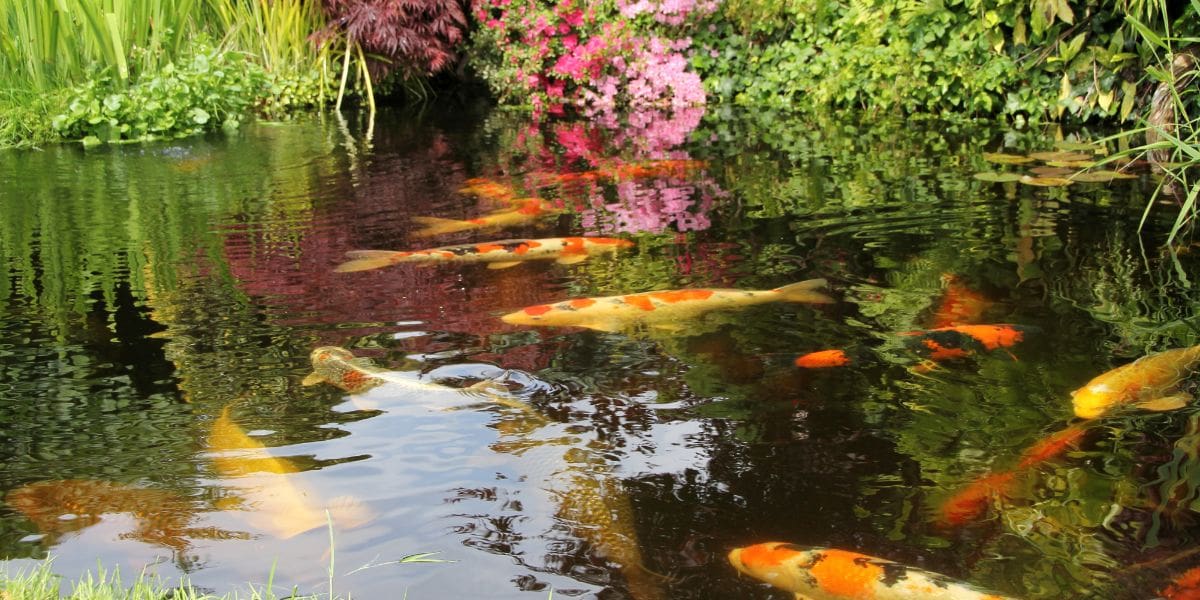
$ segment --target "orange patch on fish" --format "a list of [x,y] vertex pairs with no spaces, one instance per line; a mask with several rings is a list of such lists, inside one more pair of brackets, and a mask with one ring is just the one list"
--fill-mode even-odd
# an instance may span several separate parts
[[815,578],[818,586],[824,591],[832,595],[848,598],[857,598],[868,599],[873,597],[876,584],[885,578],[883,567],[874,563],[870,557],[858,553],[832,549],[826,549],[810,568],[810,572]]
[[475,218],[473,219],[469,219],[465,222],[473,223],[471,224],[483,225],[487,223],[486,219],[480,218]]
[[367,381],[370,377],[360,371],[346,371],[342,377],[342,382],[346,388],[351,389],[357,388]]
[[574,299],[569,301],[569,307],[576,309],[580,309],[585,308],[592,305],[596,303],[596,300],[589,298],[582,298],[580,299]]
[[962,348],[944,347],[939,344],[933,339],[926,339],[922,341],[923,345],[931,350],[930,358],[935,361],[946,360],[969,356],[970,352]]
[[796,366],[804,368],[823,368],[843,366],[850,364],[851,361],[844,351],[836,349],[830,349],[806,354],[795,359]]
[[1017,475],[1013,472],[1004,472],[986,476],[972,483],[943,503],[939,510],[941,523],[945,525],[958,526],[971,522],[980,517],[986,509],[991,498],[996,495],[1005,493],[1006,488]]
[[1010,347],[1021,341],[1024,336],[1023,332],[1013,327],[1005,325],[961,325],[943,329],[955,331],[969,336],[975,339],[985,346],[988,350],[992,350],[1003,347]]
[[1194,567],[1175,577],[1167,587],[1159,592],[1161,596],[1167,600],[1200,600],[1200,567]]
[[536,215],[548,210],[543,205],[541,201],[536,199],[529,199],[522,203],[522,205],[515,211],[521,214],[532,215]]
[[748,565],[773,567],[779,565],[796,554],[797,552],[786,545],[774,543],[761,543],[741,549],[741,557],[742,563]]
[[1018,469],[1025,469],[1055,457],[1064,452],[1069,448],[1074,447],[1086,434],[1086,428],[1079,426],[1072,426],[1037,442],[1023,453],[1022,458],[1018,465]]
[[489,244],[485,243],[483,244],[478,244],[476,247],[477,252],[482,253],[497,251],[504,251],[504,247],[500,245],[494,244]]
[[646,295],[630,295],[622,297],[622,299],[625,303],[641,309],[645,311],[652,311],[656,309],[651,299]]
[[713,295],[713,291],[706,289],[696,289],[692,290],[673,290],[669,291],[653,292],[648,295],[665,303],[673,303],[692,300],[703,300],[707,299]]
[[523,309],[523,313],[524,312],[530,315],[536,316],[541,315],[553,310],[553,307],[549,305],[535,305]]
[[567,238],[563,238],[563,254],[586,254],[586,251],[583,238],[577,237],[569,237]]

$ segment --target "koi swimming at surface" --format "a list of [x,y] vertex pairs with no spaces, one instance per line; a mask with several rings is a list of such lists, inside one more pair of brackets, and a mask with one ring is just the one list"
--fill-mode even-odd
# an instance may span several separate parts
[[423,228],[412,232],[413,237],[428,237],[450,233],[512,226],[525,224],[547,216],[562,212],[551,204],[537,198],[525,198],[513,201],[516,206],[492,212],[480,217],[464,220],[447,219],[436,217],[412,217],[413,221],[424,226]]
[[668,290],[617,296],[572,299],[557,303],[531,306],[502,316],[504,322],[516,325],[571,326],[611,332],[620,331],[641,324],[664,327],[675,326],[675,321],[696,317],[706,312],[772,302],[832,303],[833,299],[815,290],[825,287],[825,279],[812,279],[769,290],[709,289]]
[[740,572],[795,594],[796,600],[1007,600],[1005,597],[981,591],[943,575],[855,552],[830,548],[804,547],[782,542],[767,542],[732,550],[728,556],[730,563]]
[[1174,410],[1183,407],[1194,399],[1192,395],[1178,386],[1188,379],[1195,376],[1200,368],[1200,345],[1188,348],[1174,349],[1144,356],[1131,363],[1116,368],[1097,376],[1071,394],[1075,416],[1085,419],[1095,419],[1121,406],[1134,406],[1145,410],[1160,411]]
[[622,248],[633,246],[633,242],[617,238],[597,237],[566,237],[561,238],[527,239],[508,239],[482,243],[454,245],[413,251],[357,250],[345,253],[350,260],[335,267],[334,272],[352,272],[370,270],[402,263],[416,263],[425,264],[454,262],[471,263],[487,263],[489,269],[501,269],[515,266],[532,260],[553,260],[559,264],[575,264],[597,255],[613,253]]

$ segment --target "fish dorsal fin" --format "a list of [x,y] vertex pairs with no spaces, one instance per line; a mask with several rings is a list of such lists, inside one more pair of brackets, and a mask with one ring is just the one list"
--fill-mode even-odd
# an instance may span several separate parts
[[502,262],[492,262],[488,264],[488,269],[504,269],[520,265],[523,262],[519,261],[506,261]]
[[351,529],[361,526],[374,519],[375,515],[361,500],[353,496],[347,495],[337,497],[330,500],[327,506],[330,518],[338,528]]
[[310,386],[319,384],[325,382],[325,379],[315,372],[314,372],[307,375],[301,382],[301,386]]
[[556,263],[565,265],[576,264],[587,260],[588,256],[589,255],[581,253],[582,254],[569,254],[561,256],[555,260]]
[[1172,395],[1161,397],[1137,403],[1135,406],[1141,409],[1158,412],[1176,410],[1184,407],[1194,399],[1192,395],[1185,392],[1180,392]]

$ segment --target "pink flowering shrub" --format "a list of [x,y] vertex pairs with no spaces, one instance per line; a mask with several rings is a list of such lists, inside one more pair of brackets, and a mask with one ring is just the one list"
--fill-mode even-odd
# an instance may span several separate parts
[[558,112],[567,106],[574,106],[589,114],[608,114],[627,108],[667,108],[672,110],[705,105],[705,94],[700,77],[689,69],[687,54],[692,48],[692,41],[683,29],[688,20],[715,11],[717,0],[620,0],[614,5],[576,0],[548,4],[537,0],[472,0],[471,14],[479,25],[471,44],[471,63],[504,102],[529,103],[536,113]]

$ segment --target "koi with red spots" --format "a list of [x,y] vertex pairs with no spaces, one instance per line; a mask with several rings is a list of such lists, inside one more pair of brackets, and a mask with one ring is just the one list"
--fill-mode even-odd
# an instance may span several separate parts
[[1115,368],[1092,379],[1081,388],[1071,393],[1075,416],[1085,419],[1094,419],[1120,407],[1129,406],[1152,411],[1165,411],[1181,408],[1194,399],[1190,393],[1179,388],[1181,384],[1195,377],[1200,368],[1200,344],[1194,347],[1169,350],[1145,356],[1131,363]]
[[1002,596],[988,593],[940,574],[855,552],[830,548],[804,547],[782,542],[767,542],[732,550],[727,557],[733,567],[740,572],[795,594],[798,600],[1007,600]]
[[575,264],[594,256],[614,253],[620,249],[634,246],[633,242],[617,238],[597,237],[565,237],[561,238],[526,239],[510,239],[474,244],[464,244],[410,251],[358,250],[346,252],[346,256],[351,259],[335,267],[334,272],[352,272],[370,270],[403,263],[428,264],[453,262],[460,263],[487,263],[489,269],[501,269],[516,266],[528,261],[541,260],[552,260],[559,264]]
[[572,326],[612,332],[624,330],[642,324],[658,327],[677,328],[680,320],[692,318],[713,310],[737,308],[771,302],[833,303],[833,299],[815,290],[825,286],[825,279],[813,279],[770,290],[704,289],[669,290],[618,296],[573,299],[553,304],[531,306],[502,316],[504,322],[517,325]]
[[449,233],[506,227],[527,224],[542,218],[558,214],[564,211],[552,204],[537,198],[525,198],[514,201],[515,206],[488,213],[481,217],[464,220],[447,219],[435,217],[412,217],[413,221],[425,227],[411,233],[416,237],[430,237]]

